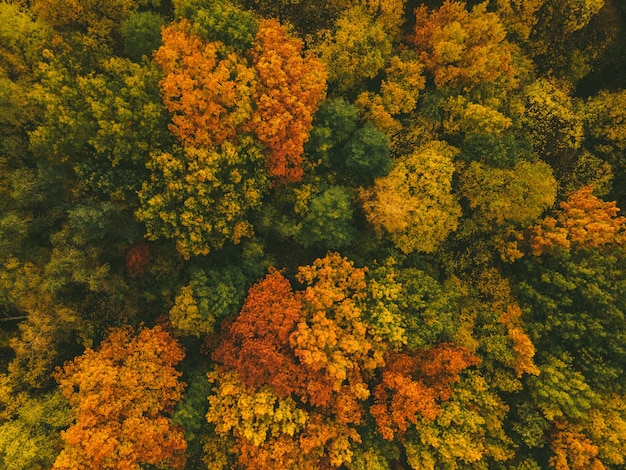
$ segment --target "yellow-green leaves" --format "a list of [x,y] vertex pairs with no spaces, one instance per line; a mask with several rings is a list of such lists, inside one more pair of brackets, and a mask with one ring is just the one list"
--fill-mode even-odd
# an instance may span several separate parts
[[509,224],[528,226],[541,216],[544,211],[553,205],[556,197],[556,182],[548,165],[542,161],[532,162],[521,160],[512,169],[498,169],[473,161],[461,176],[461,192],[468,199],[470,207],[476,210],[478,216],[482,223],[502,226]]
[[178,249],[185,257],[206,254],[212,249],[222,247],[227,240],[237,244],[243,237],[249,237],[253,232],[248,217],[250,210],[260,207],[261,200],[269,185],[267,175],[264,170],[264,153],[248,139],[244,139],[238,146],[226,141],[218,148],[196,148],[190,147],[173,152],[153,155],[150,165],[153,171],[150,182],[145,182],[139,195],[141,204],[136,216],[146,223],[148,238],[155,239],[161,237],[175,239]]

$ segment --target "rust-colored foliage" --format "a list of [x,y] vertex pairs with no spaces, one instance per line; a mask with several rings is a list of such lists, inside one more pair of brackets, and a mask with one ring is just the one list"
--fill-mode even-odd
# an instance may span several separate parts
[[160,84],[165,105],[173,115],[170,130],[183,144],[191,146],[207,146],[218,145],[227,140],[235,140],[240,130],[240,126],[250,118],[252,111],[251,89],[254,85],[254,73],[245,60],[218,42],[206,42],[190,33],[188,23],[184,21],[165,28],[162,33],[163,45],[154,56],[155,60],[161,67],[165,75]]
[[362,437],[358,431],[366,414],[364,403],[373,393],[376,403],[369,411],[384,439],[393,440],[396,434],[403,436],[410,426],[424,420],[431,421],[438,417],[443,403],[453,397],[453,385],[460,381],[462,371],[480,361],[465,348],[443,343],[424,350],[397,352],[371,322],[370,313],[372,288],[366,275],[366,268],[358,268],[337,253],[330,253],[308,266],[300,266],[297,279],[305,288],[294,293],[289,282],[275,269],[252,288],[238,318],[228,326],[223,341],[212,356],[220,364],[208,377],[217,385],[209,398],[210,406],[207,418],[221,437],[233,439],[233,453],[242,467],[252,469],[291,468],[336,468],[349,461]]
[[134,277],[141,277],[144,275],[145,271],[151,260],[151,252],[148,244],[142,241],[137,243],[136,243],[130,247],[126,255],[126,266],[129,273]]
[[54,464],[54,469],[139,469],[141,464],[168,465],[172,468],[183,469],[185,462],[184,455],[186,444],[182,430],[174,427],[167,415],[172,412],[175,405],[181,398],[184,384],[178,380],[181,374],[173,368],[184,358],[183,348],[164,330],[158,326],[151,329],[143,329],[135,337],[129,328],[112,330],[97,352],[88,348],[83,354],[56,371],[55,375],[61,391],[71,405],[76,422],[61,435],[66,444]]
[[267,163],[269,174],[285,182],[293,182],[300,181],[303,173],[302,164],[303,145],[308,138],[309,132],[312,127],[312,119],[320,101],[324,98],[326,89],[326,74],[322,64],[312,56],[302,57],[302,42],[289,36],[277,20],[266,20],[261,23],[253,47],[250,52],[256,74],[257,84],[253,93],[256,108],[248,126],[269,151],[270,157]]
[[380,433],[386,440],[393,440],[395,433],[405,433],[411,424],[416,424],[420,415],[427,420],[434,420],[440,412],[439,403],[452,397],[452,385],[460,380],[459,374],[464,369],[479,362],[478,358],[471,354],[467,349],[454,347],[443,343],[428,350],[411,353],[403,352],[393,352],[388,355],[380,384],[375,387],[374,394],[376,403],[371,409],[371,413],[375,419]]
[[510,47],[505,42],[506,31],[497,15],[486,11],[487,2],[475,6],[471,12],[466,10],[465,3],[446,0],[439,9],[430,11],[424,4],[416,10],[416,24],[412,40],[426,69],[433,75],[436,86],[462,87],[469,90],[482,83],[486,83],[512,75]]
[[210,378],[220,384],[209,400],[212,405],[206,419],[216,424],[216,431],[224,435],[231,433],[238,443],[237,457],[244,468],[336,468],[350,459],[353,443],[361,441],[355,426],[360,425],[365,411],[362,403],[370,396],[370,382],[374,379],[376,370],[384,366],[384,356],[388,346],[381,337],[374,335],[363,310],[367,296],[366,269],[358,268],[336,253],[327,256],[299,269],[298,280],[306,287],[293,293],[290,282],[274,269],[260,282],[251,288],[239,316],[228,328],[213,357],[220,365]]
[[265,279],[251,288],[237,320],[231,324],[221,344],[213,354],[212,359],[238,371],[242,381],[249,387],[256,388],[265,383],[270,385],[279,397],[284,398],[293,393],[297,385],[299,373],[295,358],[289,346],[289,338],[303,315],[302,306],[293,293],[290,283],[276,270],[272,270]]
[[616,216],[620,209],[616,206],[615,202],[605,202],[593,195],[593,188],[585,187],[571,193],[566,201],[560,204],[561,210],[557,211],[556,217],[546,217],[542,223],[531,228],[531,251],[533,255],[539,256],[557,247],[567,250],[573,247],[595,248],[614,243],[623,243],[623,236],[625,227],[626,217]]

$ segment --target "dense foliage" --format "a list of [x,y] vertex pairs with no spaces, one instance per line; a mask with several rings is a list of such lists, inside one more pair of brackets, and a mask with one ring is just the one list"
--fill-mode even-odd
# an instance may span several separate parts
[[64,469],[213,469],[620,470],[626,466],[626,217],[620,216],[626,194],[626,6],[618,0],[489,0],[481,1],[345,0],[0,0],[0,468],[11,470]]

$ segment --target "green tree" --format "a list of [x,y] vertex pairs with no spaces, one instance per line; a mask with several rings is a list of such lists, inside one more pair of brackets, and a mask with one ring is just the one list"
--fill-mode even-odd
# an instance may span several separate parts
[[216,322],[222,318],[235,315],[239,310],[245,294],[246,278],[239,268],[232,266],[222,268],[215,268],[204,270],[197,268],[191,271],[190,284],[181,288],[173,306],[169,313],[172,324],[183,335],[199,336],[215,332]]
[[391,168],[392,162],[390,156],[391,148],[389,140],[386,135],[371,124],[368,123],[355,131],[348,142],[343,147],[343,153],[345,160],[345,166],[350,172],[354,172],[356,176],[362,176],[373,178],[386,175]]
[[121,28],[123,39],[123,50],[125,55],[136,62],[140,62],[145,55],[149,59],[153,52],[161,46],[161,29],[163,25],[163,18],[153,12],[148,11],[135,13],[122,23]]
[[321,246],[327,249],[336,249],[351,245],[355,232],[353,221],[353,210],[352,195],[347,188],[340,186],[333,186],[311,197],[306,212],[303,216],[302,227],[296,239],[305,246]]
[[[46,68],[46,74],[38,97],[45,109],[43,122],[31,135],[31,144],[34,152],[47,157],[52,162],[69,166],[75,172],[77,191],[114,200],[126,200],[132,205],[136,205],[136,192],[147,177],[145,167],[151,153],[169,144],[172,140],[167,131],[167,116],[158,93],[157,85],[160,75],[154,66],[137,64],[123,58],[111,58],[101,64],[101,69],[84,76],[72,76],[72,72],[55,61]],[[59,116],[65,124],[59,127]]]

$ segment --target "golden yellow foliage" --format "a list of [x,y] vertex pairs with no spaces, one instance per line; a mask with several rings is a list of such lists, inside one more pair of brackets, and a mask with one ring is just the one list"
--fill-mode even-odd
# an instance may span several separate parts
[[425,78],[422,74],[423,66],[418,60],[408,57],[393,56],[390,60],[390,64],[385,71],[386,78],[382,81],[379,93],[363,92],[357,98],[356,104],[360,107],[365,118],[389,135],[393,134],[403,128],[396,117],[401,114],[407,114],[415,110],[420,91],[425,87]]
[[495,224],[501,227],[508,224],[527,226],[533,223],[543,212],[555,203],[557,185],[549,165],[541,161],[531,162],[520,160],[512,169],[493,168],[478,162],[472,162],[461,176],[461,192],[467,199],[471,208],[476,210],[483,222],[490,225]]
[[406,253],[417,251],[429,253],[435,251],[438,245],[456,228],[461,209],[452,191],[452,178],[454,171],[452,160],[457,150],[442,142],[434,141],[407,156],[397,159],[390,173],[386,176],[377,179],[372,188],[361,190],[361,198],[367,219],[379,233],[386,231],[396,246]]
[[381,25],[374,21],[372,17],[359,6],[346,11],[337,21],[335,33],[327,32],[318,48],[320,60],[325,63],[329,74],[329,82],[341,92],[358,89],[364,79],[371,79],[377,76],[379,72],[385,68],[392,52],[392,42],[390,36]]
[[498,15],[487,11],[487,2],[476,5],[471,11],[466,10],[464,2],[446,0],[439,9],[429,10],[424,4],[416,10],[416,23],[412,39],[421,61],[432,76],[437,87],[447,86],[468,91],[481,84],[511,78],[514,72],[510,65],[511,59],[511,51],[505,39],[506,31]]
[[604,470],[605,467],[600,460],[596,458],[598,451],[598,447],[592,443],[589,439],[582,431],[582,427],[562,420],[555,420],[554,427],[550,440],[551,449],[554,455],[550,459],[550,465],[556,470]]
[[514,366],[513,367],[519,379],[524,373],[538,375],[540,372],[533,360],[535,353],[535,348],[530,339],[520,324],[520,319],[522,312],[519,306],[515,304],[507,306],[507,311],[500,316],[500,321],[507,329],[509,338],[513,344],[513,349],[516,353]]
[[447,112],[447,117],[443,124],[445,133],[452,134],[485,134],[500,135],[506,129],[512,125],[512,120],[504,115],[493,107],[483,104],[471,102],[461,94],[453,97],[448,98],[443,105],[443,109]]

